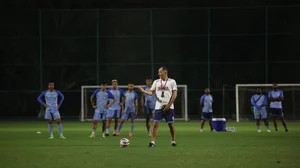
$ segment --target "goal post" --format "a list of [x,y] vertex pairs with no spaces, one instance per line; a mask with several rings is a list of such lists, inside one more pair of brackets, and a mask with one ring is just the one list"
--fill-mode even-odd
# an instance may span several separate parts
[[[268,92],[273,89],[273,87],[272,89],[273,84],[236,84],[235,86],[235,90],[236,112],[236,122],[244,121],[246,120],[253,119],[253,115],[251,111],[251,105],[250,101],[251,97],[255,94],[257,87],[261,87],[265,96],[268,96]],[[300,110],[300,108],[296,105],[300,103],[300,84],[278,84],[279,90],[283,90],[284,94],[285,100],[283,103],[283,108],[286,113],[284,112],[285,116],[287,116],[286,118],[295,120],[299,118],[297,118],[297,114],[296,112]],[[268,105],[269,107],[269,102]],[[268,113],[269,115],[269,110]]]
[[[83,122],[88,121],[92,121],[94,110],[91,105],[90,101],[90,97],[95,90],[101,87],[97,85],[83,85],[85,86],[81,86],[81,106],[80,121]],[[189,120],[188,116],[188,112],[187,85],[177,85],[178,91],[177,97],[174,103],[175,109],[175,121],[187,121]],[[138,114],[136,121],[144,121],[145,119],[145,115],[141,113],[141,109],[140,100],[142,94],[138,89],[139,86],[143,87],[146,85],[136,85],[134,86],[134,90],[138,95],[138,103],[139,107]],[[126,91],[128,87],[127,85],[118,85],[118,88],[123,89],[121,90]],[[109,85],[108,89],[111,88]]]

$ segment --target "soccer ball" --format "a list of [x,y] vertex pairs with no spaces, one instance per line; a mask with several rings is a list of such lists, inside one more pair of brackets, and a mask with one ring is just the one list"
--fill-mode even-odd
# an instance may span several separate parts
[[126,138],[122,138],[120,141],[120,147],[128,147],[130,145],[130,141]]

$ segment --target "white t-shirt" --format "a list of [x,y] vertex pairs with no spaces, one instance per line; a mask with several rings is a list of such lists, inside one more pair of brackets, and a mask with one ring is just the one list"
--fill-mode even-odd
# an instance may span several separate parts
[[[175,80],[170,78],[169,78],[165,81],[161,80],[163,79],[158,79],[154,81],[150,90],[154,90],[156,94],[156,102],[155,109],[162,109],[162,106],[167,105],[171,99],[172,95],[172,91],[177,90],[177,85]],[[172,106],[171,104],[170,109],[174,109],[174,105],[172,102]],[[163,98],[162,96],[163,93]]]

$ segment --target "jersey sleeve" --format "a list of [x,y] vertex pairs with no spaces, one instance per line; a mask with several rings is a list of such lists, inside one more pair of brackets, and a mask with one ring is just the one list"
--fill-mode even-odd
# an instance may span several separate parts
[[254,96],[252,96],[251,99],[251,104],[254,106],[256,106],[255,99],[254,101]]
[[60,91],[56,91],[58,95],[60,98],[59,105],[61,105],[62,104],[64,100],[64,96]]
[[134,100],[138,100],[138,96],[136,92],[134,92],[135,98]]
[[280,90],[280,96],[278,97],[283,98],[284,97],[283,92],[284,91]]
[[109,91],[106,91],[107,95],[108,93],[108,98],[110,99],[114,99],[115,98],[113,94]]
[[155,91],[156,89],[156,80],[155,80],[152,85],[150,89],[151,91]]
[[100,90],[101,89],[97,89],[93,92],[92,96],[95,97],[96,97],[96,95]]
[[119,97],[124,97],[125,95],[125,94],[122,89],[119,88],[118,90],[119,90],[121,96]]
[[271,92],[270,90],[268,93],[268,98],[271,98],[272,97]]
[[179,90],[177,88],[177,84],[175,80],[173,80],[172,85],[172,91],[177,90]]
[[266,96],[264,96],[264,100],[263,104],[266,105],[267,105],[268,101],[267,103],[268,100]]
[[42,105],[46,104],[42,101],[43,96],[44,97],[46,93],[46,91],[43,92],[38,96],[37,101]]
[[205,100],[204,94],[200,99],[200,103],[204,103],[204,98]]

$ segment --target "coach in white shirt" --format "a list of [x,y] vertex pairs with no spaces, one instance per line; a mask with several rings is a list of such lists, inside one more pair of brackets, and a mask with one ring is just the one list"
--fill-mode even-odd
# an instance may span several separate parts
[[169,126],[172,138],[171,144],[172,146],[176,146],[175,137],[174,114],[174,104],[173,104],[177,96],[177,85],[175,80],[168,77],[168,71],[166,67],[162,67],[158,69],[158,74],[160,78],[154,81],[150,90],[145,91],[142,87],[139,87],[139,90],[144,93],[149,95],[156,94],[156,101],[154,119],[154,123],[152,131],[152,140],[149,144],[149,147],[155,147],[155,139],[157,130],[162,119],[165,118],[165,119]]

